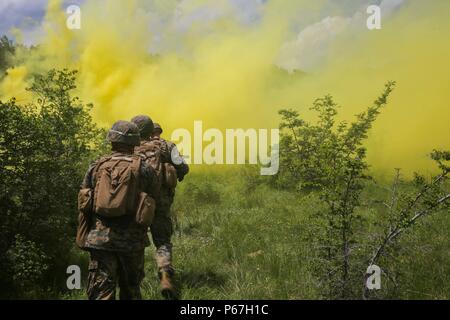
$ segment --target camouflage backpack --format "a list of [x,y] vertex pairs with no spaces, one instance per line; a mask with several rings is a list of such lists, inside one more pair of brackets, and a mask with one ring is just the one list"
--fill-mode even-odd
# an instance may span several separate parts
[[161,151],[162,145],[162,141],[156,138],[152,138],[151,140],[142,142],[141,145],[135,148],[135,154],[139,155],[145,162],[155,170],[156,187],[158,188],[158,192],[162,185],[163,180],[164,176],[164,170]]
[[100,160],[95,171],[96,183],[94,190],[93,206],[94,212],[100,216],[109,217],[116,217],[135,213],[139,198],[140,188],[139,178],[140,174],[141,158],[134,156],[121,156],[117,157],[108,157]]

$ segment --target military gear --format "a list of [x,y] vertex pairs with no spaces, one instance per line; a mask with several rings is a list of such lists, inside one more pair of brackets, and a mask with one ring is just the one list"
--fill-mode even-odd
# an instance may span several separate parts
[[84,212],[79,212],[78,217],[78,223],[76,237],[76,244],[80,249],[84,249],[85,247],[85,243],[91,227],[91,222],[92,218],[90,214],[82,213]]
[[[158,246],[155,254],[155,258],[157,263],[158,270],[160,271],[164,271],[172,273],[174,272],[172,265],[171,257],[172,255],[172,244],[168,243],[163,244]],[[167,242],[169,241],[164,241]]]
[[158,134],[156,133],[162,134],[163,130],[159,123],[154,123],[153,135],[154,134]]
[[[150,227],[152,235],[153,241],[157,249],[157,255],[162,252],[166,262],[162,264],[158,263],[158,268],[161,269],[166,267],[171,267],[171,245],[170,240],[172,233],[172,223],[170,215],[170,200],[167,199],[164,180],[165,180],[165,168],[170,158],[168,151],[161,139],[157,138],[152,138],[149,140],[143,140],[140,146],[135,149],[135,153],[139,154],[148,165],[155,169],[156,175],[156,182],[158,185],[158,194],[156,198],[156,207],[155,214],[152,225]],[[157,262],[163,260],[156,258]],[[163,248],[160,246],[166,246]]]
[[94,211],[96,215],[107,217],[116,217],[134,213],[136,209],[139,193],[139,174],[141,162],[141,158],[136,156],[129,156],[127,157],[107,157],[101,160],[96,171],[96,184],[94,190]]
[[136,222],[140,225],[148,227],[150,227],[152,223],[154,218],[155,208],[156,207],[155,200],[147,194],[143,192],[141,192],[139,198],[138,205],[136,213]]
[[156,177],[156,182],[158,185],[158,193],[162,185],[164,177],[161,150],[161,140],[153,138],[151,139],[142,141],[140,145],[135,149],[135,153],[141,157],[145,162],[148,166],[152,167],[155,171]]
[[139,130],[135,124],[127,121],[120,120],[115,122],[111,129],[108,131],[107,138],[110,142],[122,143],[127,145],[134,146],[138,146],[140,141],[140,137]]
[[158,138],[163,142],[163,147],[164,153],[165,153],[167,149],[167,152],[170,156],[170,160],[165,162],[167,162],[173,165],[176,171],[177,180],[181,182],[184,178],[185,175],[189,172],[189,168],[184,159],[180,154],[175,144],[162,138]]
[[163,179],[164,186],[170,189],[175,189],[177,184],[177,173],[175,167],[169,163],[164,163],[164,181]]
[[[153,222],[150,228],[153,241],[156,248],[155,257],[159,275],[165,277],[161,277],[161,288],[163,295],[174,298],[175,292],[171,279],[171,275],[173,275],[172,258],[172,250],[171,237],[173,233],[173,226],[170,211],[170,207],[173,201],[177,178],[180,182],[189,170],[187,165],[183,160],[177,163],[173,162],[171,152],[173,151],[177,152],[175,144],[172,143],[158,137],[154,137],[150,139],[141,141],[141,145],[135,149],[135,153],[137,153],[143,158],[146,163],[159,170],[161,181],[161,187],[157,197],[155,198],[156,202],[156,208]],[[157,156],[159,159],[156,166],[152,157],[156,157],[156,151],[153,149],[158,149]]]
[[140,177],[141,158],[136,155],[125,157],[108,157],[104,160],[99,161],[101,162],[96,171],[97,175],[96,177],[97,181],[94,194],[94,212],[98,215],[108,217],[113,217],[122,216],[128,214],[134,215],[138,224],[149,227],[153,219],[155,207],[155,201],[147,193],[140,190]]
[[172,282],[173,273],[170,273],[166,271],[161,271],[163,272],[159,272],[160,283],[160,287],[161,293],[165,298],[170,300],[174,300],[178,298],[178,295]]
[[133,251],[124,253],[111,252],[102,250],[91,250],[91,255],[89,265],[89,271],[87,287],[87,292],[89,300],[115,300],[116,289],[118,283],[120,291],[120,300],[141,299],[140,285],[144,277],[144,250]]
[[[176,188],[177,180],[182,181],[184,177],[188,172],[189,168],[180,155],[174,143],[172,143],[158,137],[154,137],[150,139],[142,141],[140,146],[135,149],[135,153],[139,154],[146,162],[150,166],[154,168],[158,177],[158,181],[161,185],[161,187],[166,187],[172,189]],[[173,160],[175,154],[176,161]]]
[[155,201],[150,197],[155,195],[155,171],[143,162],[139,156],[134,155],[128,146],[140,145],[140,136],[136,124],[124,121],[117,121],[107,135],[115,150],[110,156],[104,157],[91,164],[84,178],[78,198],[79,220],[79,225],[77,229],[76,244],[82,249],[90,251],[90,259],[87,291],[89,299],[115,299],[115,293],[117,282],[120,288],[120,299],[141,299],[140,285],[144,275],[144,248],[150,245],[147,233],[148,227],[152,224],[155,208]]
[[[154,220],[150,228],[153,242],[157,250],[156,252],[158,268],[164,268],[171,263],[171,237],[173,233],[173,225],[170,211],[170,207],[173,201],[173,195],[169,195],[167,190],[163,190],[159,197],[156,200],[156,207]],[[159,255],[162,258],[158,258]]]
[[88,188],[84,188],[79,191],[78,198],[78,208],[79,212],[78,219],[78,224],[76,238],[76,243],[79,248],[83,248],[88,234],[90,230],[91,220],[92,204],[93,202],[92,189]]
[[88,188],[84,188],[79,191],[78,198],[78,210],[81,212],[86,213],[90,213],[92,209],[93,200],[92,189]]
[[152,120],[147,116],[143,115],[139,115],[134,117],[131,121],[136,124],[139,129],[140,134],[141,138],[148,138],[153,132],[154,128],[154,124]]
[[97,216],[94,216],[92,226],[87,236],[84,246],[85,249],[94,249],[117,252],[129,252],[143,249],[151,244],[150,243],[147,233],[147,227],[140,225],[135,222],[135,217],[127,215],[126,216],[111,218],[105,218]]
[[[137,216],[133,214],[116,217],[105,217],[98,215],[93,212],[89,214],[84,214],[80,212],[79,220],[83,220],[83,230],[81,230],[81,225],[79,225],[77,235],[81,235],[77,239],[77,244],[84,249],[88,250],[95,249],[123,252],[141,250],[150,244],[147,234],[147,227],[136,222]],[[154,198],[155,196],[154,192],[155,188],[154,171],[141,161],[140,170],[140,189]],[[97,183],[97,177],[96,170],[103,159],[99,159],[89,167],[82,184],[82,189],[94,189]],[[131,157],[133,155],[119,152],[114,152],[108,157]],[[87,229],[89,230],[85,236],[84,245],[81,238],[82,231]]]

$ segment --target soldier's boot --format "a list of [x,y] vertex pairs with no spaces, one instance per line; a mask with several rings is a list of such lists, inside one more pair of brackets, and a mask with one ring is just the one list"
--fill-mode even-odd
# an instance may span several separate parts
[[178,293],[174,285],[173,280],[173,274],[174,274],[172,270],[160,270],[158,274],[159,274],[160,282],[160,287],[161,293],[163,297],[169,300],[178,300]]
[[159,272],[158,273],[160,280],[160,287],[162,295],[167,299],[175,300],[178,299],[178,293],[174,285],[173,279],[174,274],[174,270],[172,266],[171,259],[172,244],[168,243],[162,245],[157,248],[155,256]]

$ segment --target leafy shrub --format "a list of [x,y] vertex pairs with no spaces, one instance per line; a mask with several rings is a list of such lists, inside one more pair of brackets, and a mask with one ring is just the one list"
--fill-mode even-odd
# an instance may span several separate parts
[[40,246],[33,242],[25,239],[19,233],[15,238],[14,244],[9,249],[6,254],[7,260],[11,267],[12,273],[12,280],[20,286],[25,289],[42,280],[44,274],[48,269],[48,258]]
[[[326,96],[315,101],[311,109],[319,115],[315,123],[306,122],[296,110],[280,110],[282,121],[280,127],[282,129],[280,174],[277,178],[289,188],[306,193],[317,193],[326,207],[315,214],[316,231],[311,240],[319,249],[317,259],[321,262],[315,271],[321,279],[323,295],[328,298],[359,298],[367,267],[377,263],[388,250],[393,255],[392,248],[400,234],[414,225],[417,220],[448,206],[447,201],[450,197],[445,186],[449,169],[448,165],[449,153],[444,151],[434,151],[431,155],[443,172],[429,181],[422,176],[416,174],[412,192],[391,195],[395,200],[389,207],[390,214],[377,226],[383,230],[381,236],[368,233],[367,215],[361,214],[369,209],[361,201],[362,193],[372,179],[369,174],[364,142],[373,123],[385,105],[396,83],[389,82],[380,96],[366,111],[357,115],[355,121],[349,124],[345,121],[337,122],[338,107],[331,96]],[[368,297],[367,288],[363,290],[364,297]]]
[[[0,296],[9,297],[16,295],[20,297],[21,279],[28,279],[27,286],[34,284],[36,290],[43,290],[56,282],[64,284],[66,282],[55,279],[55,274],[61,277],[65,277],[65,270],[71,257],[69,253],[72,246],[76,229],[76,206],[78,189],[88,163],[101,148],[104,134],[93,122],[89,112],[91,105],[84,105],[77,97],[72,97],[71,92],[75,87],[75,71],[61,70],[50,70],[47,74],[34,76],[29,89],[37,101],[27,105],[19,106],[14,99],[5,103],[0,102],[0,177],[0,189],[0,233]],[[26,265],[20,265],[24,250],[30,251],[31,262],[42,263],[37,257],[45,256],[47,268],[42,269],[38,277],[21,275],[15,282],[11,280],[19,274],[30,271]],[[11,261],[17,261],[19,265],[11,265]],[[11,260],[8,264],[7,251]],[[28,249],[24,244],[31,244]],[[36,268],[33,263],[30,268]]]

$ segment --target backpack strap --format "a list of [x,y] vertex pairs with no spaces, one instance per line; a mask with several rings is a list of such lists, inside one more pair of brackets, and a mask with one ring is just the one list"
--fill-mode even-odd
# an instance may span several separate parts
[[[96,184],[98,180],[98,172],[101,166],[102,165],[108,161],[111,160],[112,157],[108,156],[106,157],[102,157],[96,164],[92,172],[92,175],[95,179]],[[95,183],[93,188],[95,189]]]
[[138,176],[140,175],[140,171],[142,158],[139,156],[133,156],[135,157],[129,159],[133,162],[132,163],[131,166],[134,173]]

